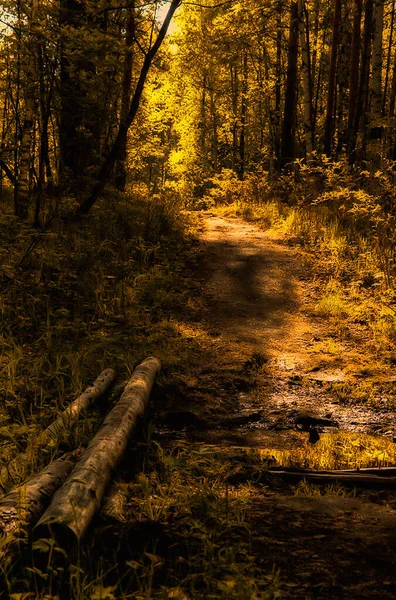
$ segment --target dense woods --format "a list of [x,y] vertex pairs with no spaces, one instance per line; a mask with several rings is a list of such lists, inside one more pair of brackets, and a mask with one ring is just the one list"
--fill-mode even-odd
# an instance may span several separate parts
[[[1,82],[2,127],[1,152],[1,184],[14,189],[15,211],[22,219],[30,212],[38,225],[71,193],[79,196],[80,212],[88,212],[106,182],[125,190],[127,164],[130,182],[143,183],[156,193],[166,187],[179,189],[183,181],[197,198],[203,195],[213,176],[227,169],[241,179],[248,173],[261,170],[274,174],[299,158],[311,162],[324,155],[334,160],[346,159],[351,166],[362,166],[367,160],[373,176],[377,168],[390,171],[395,152],[396,59],[394,45],[395,5],[390,1],[296,1],[195,3],[129,2],[124,8],[110,2],[6,2],[2,7]],[[162,42],[173,18],[171,41]],[[127,131],[134,121],[134,125],[127,152]],[[138,113],[142,94],[145,104]]]
[[[371,570],[371,539],[388,545],[389,529],[395,530],[394,474],[396,455],[394,368],[396,361],[396,0],[1,0],[0,5],[0,552],[0,598],[148,599],[372,598],[378,584],[383,598],[395,598],[386,557],[383,575]],[[344,548],[349,515],[356,530]],[[335,541],[323,560],[314,558]],[[332,496],[325,511],[314,507]],[[332,486],[319,493],[314,482]],[[346,492],[343,485],[366,490]]]

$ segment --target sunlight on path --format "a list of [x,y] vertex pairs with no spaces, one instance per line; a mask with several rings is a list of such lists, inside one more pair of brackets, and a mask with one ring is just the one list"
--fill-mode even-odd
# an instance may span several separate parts
[[252,350],[259,351],[278,361],[280,368],[291,370],[302,365],[310,358],[301,352],[302,341],[311,339],[314,333],[313,327],[301,312],[302,293],[300,280],[303,276],[301,261],[297,251],[287,246],[281,236],[274,240],[274,232],[262,232],[256,227],[236,218],[208,217],[205,221],[204,239],[206,243],[213,275],[207,289],[213,301],[213,310],[221,327],[222,335],[250,345]]
[[237,403],[240,410],[263,409],[266,427],[282,430],[292,425],[300,411],[310,411],[321,417],[335,418],[343,431],[382,432],[394,436],[393,410],[391,406],[379,409],[360,403],[342,403],[334,392],[334,385],[343,385],[347,373],[358,367],[344,348],[338,357],[320,348],[317,341],[327,336],[327,322],[315,316],[310,305],[310,282],[301,250],[288,244],[282,234],[273,230],[263,231],[256,226],[233,216],[224,217],[206,213],[203,217],[204,230],[202,236],[206,258],[205,292],[210,303],[210,326],[213,346],[217,349],[223,366],[242,365],[253,356],[263,357],[266,364],[266,381],[254,391],[240,392]]

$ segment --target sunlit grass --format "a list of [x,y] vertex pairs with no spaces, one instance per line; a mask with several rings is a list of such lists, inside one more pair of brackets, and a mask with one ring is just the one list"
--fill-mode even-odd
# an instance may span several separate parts
[[267,449],[258,451],[262,461],[275,460],[281,466],[298,466],[304,468],[332,470],[330,469],[342,469],[368,467],[372,466],[376,467],[396,464],[396,445],[389,439],[382,437],[376,437],[358,433],[341,432],[332,434],[321,433],[320,439],[315,445],[309,444],[308,440],[304,443],[292,449],[278,450]]

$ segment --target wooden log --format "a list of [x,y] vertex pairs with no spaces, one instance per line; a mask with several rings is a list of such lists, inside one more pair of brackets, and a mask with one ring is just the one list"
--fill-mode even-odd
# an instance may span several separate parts
[[269,469],[270,472],[284,471],[285,472],[295,472],[299,473],[303,471],[309,473],[316,472],[314,473],[333,474],[335,475],[340,474],[347,474],[345,475],[353,474],[366,475],[370,474],[379,476],[380,477],[396,477],[396,467],[392,466],[388,467],[365,467],[354,469],[340,469],[326,470],[316,471],[312,469],[304,470],[300,468],[292,467],[274,466]]
[[112,369],[105,369],[98,377],[90,387],[89,387],[64,410],[63,410],[55,421],[44,431],[43,435],[46,440],[52,440],[57,439],[59,435],[65,427],[69,427],[79,419],[82,413],[88,410],[99,398],[105,394],[114,381],[117,373]]
[[25,452],[18,455],[6,465],[0,469],[0,484],[5,488],[10,481],[24,478],[27,469],[34,460],[39,448],[46,446],[58,440],[64,430],[79,420],[82,413],[86,411],[106,392],[114,381],[116,374],[113,369],[105,369],[98,377],[90,387],[89,387],[64,410],[59,415],[52,424],[48,427],[29,444]]
[[78,540],[82,538],[99,507],[114,470],[125,452],[128,441],[137,424],[139,418],[143,416],[148,403],[154,380],[160,369],[160,361],[150,356],[136,368],[119,401],[108,415],[99,431],[91,441],[79,462],[66,482],[55,494],[49,507],[34,529],[34,536],[39,537],[54,537],[61,544],[71,536]]
[[26,541],[28,532],[32,524],[38,521],[48,505],[53,494],[64,482],[70,474],[77,460],[81,457],[82,451],[77,449],[75,452],[69,453],[55,460],[43,470],[20,486],[16,487],[0,500],[0,533],[2,537],[0,549],[0,565],[7,567],[11,561],[14,551],[18,549],[21,542]]
[[290,483],[297,483],[303,480],[312,483],[329,485],[333,483],[340,484],[346,487],[361,487],[375,489],[396,489],[396,478],[394,475],[386,476],[378,474],[367,473],[363,471],[318,471],[290,469],[288,470],[273,469],[263,472],[262,477],[264,479],[269,476],[276,476]]

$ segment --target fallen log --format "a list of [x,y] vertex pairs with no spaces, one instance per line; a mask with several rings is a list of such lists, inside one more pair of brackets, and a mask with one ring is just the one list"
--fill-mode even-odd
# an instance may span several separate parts
[[77,460],[81,457],[82,451],[76,450],[57,459],[36,475],[11,491],[0,500],[0,536],[2,537],[0,549],[0,565],[7,567],[12,558],[13,550],[17,550],[22,542],[26,541],[28,532],[32,524],[38,521],[48,505],[53,494],[64,482],[70,474]]
[[113,471],[126,451],[128,441],[137,424],[139,418],[143,416],[148,403],[154,380],[160,369],[160,361],[150,356],[136,368],[119,401],[108,415],[99,431],[91,441],[79,462],[66,482],[55,494],[48,508],[34,529],[35,538],[54,537],[62,544],[65,537],[80,540],[85,533],[94,515],[99,508]]
[[361,487],[375,489],[396,489],[396,477],[394,474],[390,475],[384,475],[380,473],[362,470],[350,471],[322,471],[287,469],[271,469],[262,473],[264,478],[269,475],[280,477],[281,479],[291,483],[297,483],[303,480],[311,483],[320,484],[340,484],[346,487]]
[[113,369],[105,369],[98,377],[90,387],[89,387],[64,410],[58,416],[55,421],[33,440],[28,446],[25,452],[18,455],[6,465],[0,469],[0,484],[4,487],[11,481],[24,478],[27,468],[34,460],[40,447],[48,446],[52,442],[57,442],[62,432],[68,427],[77,422],[81,415],[91,407],[108,389],[114,381],[116,374]]
[[396,477],[396,467],[392,466],[386,467],[365,467],[353,469],[338,469],[315,471],[312,469],[303,470],[303,469],[295,467],[273,466],[268,471],[275,472],[279,471],[290,472],[296,472],[298,473],[302,471],[310,473],[310,472],[314,472],[326,474],[335,474],[333,475],[342,474],[351,475],[357,474],[372,475],[376,475],[380,477]]

